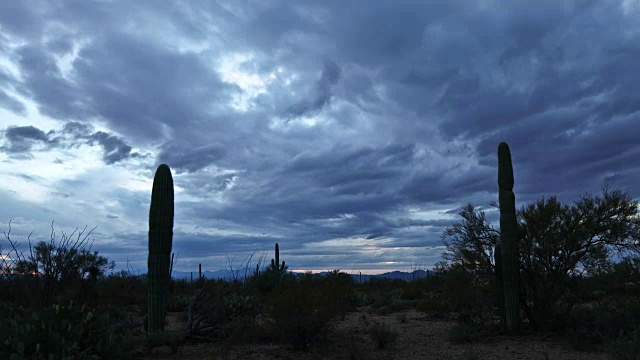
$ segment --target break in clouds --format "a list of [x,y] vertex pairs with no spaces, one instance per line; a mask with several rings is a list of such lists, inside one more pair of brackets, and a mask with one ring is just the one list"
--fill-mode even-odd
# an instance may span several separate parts
[[172,167],[176,189],[174,252],[179,254],[176,270],[193,270],[199,263],[211,270],[224,268],[234,255],[237,263],[254,252],[270,258],[275,241],[291,269],[406,270],[416,265],[430,267],[441,259],[443,230],[457,219],[456,212],[468,202],[487,210],[488,219],[496,223],[497,213],[489,204],[497,199],[497,144],[508,141],[514,161],[518,207],[544,196],[555,195],[569,204],[586,192],[599,194],[603,184],[623,189],[637,199],[640,195],[640,63],[640,4],[635,1],[541,1],[534,8],[523,2],[445,0],[416,3],[365,0],[353,2],[222,1],[156,2],[42,1],[0,2],[0,170],[4,175],[0,190],[0,213],[5,229],[10,219],[17,241],[34,231],[34,238],[49,239],[51,220],[60,231],[96,226],[94,247],[124,269],[128,260],[135,270],[145,271],[147,219],[153,171],[162,162]]

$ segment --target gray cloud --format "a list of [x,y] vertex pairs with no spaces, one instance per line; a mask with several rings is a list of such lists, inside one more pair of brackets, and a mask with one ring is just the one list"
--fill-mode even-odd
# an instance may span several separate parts
[[315,85],[314,92],[310,97],[310,99],[307,99],[297,102],[287,109],[285,116],[288,118],[294,118],[312,115],[318,112],[329,103],[333,95],[331,91],[332,86],[338,82],[340,75],[340,67],[334,62],[329,60],[325,60],[320,78]]
[[224,157],[226,152],[225,148],[221,145],[217,144],[213,144],[195,147],[191,144],[185,141],[178,141],[165,144],[158,157],[160,163],[172,164],[174,169],[178,171],[189,171],[193,172],[213,164]]
[[[97,3],[63,1],[55,8],[42,3],[0,5],[0,52],[19,74],[0,67],[0,106],[22,117],[27,112],[23,99],[33,102],[41,113],[61,122],[62,130],[47,133],[26,122],[6,127],[2,149],[14,162],[30,158],[33,151],[54,151],[86,144],[102,147],[104,164],[120,164],[131,158],[140,159],[143,169],[129,169],[151,181],[155,166],[165,162],[172,168],[176,187],[177,247],[185,256],[185,268],[210,255],[210,267],[224,267],[224,254],[270,251],[277,240],[292,263],[301,268],[353,267],[387,268],[382,262],[402,260],[400,267],[426,259],[433,264],[442,252],[440,234],[467,201],[485,208],[492,222],[497,216],[488,204],[497,198],[497,144],[508,141],[514,161],[516,198],[520,206],[550,193],[569,203],[586,191],[597,193],[605,182],[640,196],[640,120],[638,7],[622,1],[540,1],[534,9],[524,1],[501,3],[448,0],[410,3],[362,1],[349,5],[333,0],[315,4],[292,4],[283,0],[241,5],[231,1],[196,3],[170,2],[161,8],[150,1]],[[100,212],[100,218],[137,222],[141,227],[121,236],[144,248],[145,196],[117,192],[117,205]],[[120,258],[124,252],[115,244],[107,244],[109,252]],[[70,179],[59,187],[81,186]],[[133,260],[145,266],[142,254]],[[222,63],[232,63],[229,69],[220,69]]]
[[46,144],[50,141],[47,134],[35,127],[30,125],[28,126],[16,126],[8,127],[4,132],[4,136],[8,145],[1,146],[0,149],[9,153],[23,153],[28,152],[37,144],[42,143]]
[[[85,143],[92,146],[97,144],[103,148],[103,161],[107,164],[111,164],[134,157],[140,157],[141,155],[132,151],[132,147],[126,144],[123,139],[102,131],[93,132],[91,125],[75,122],[69,122],[64,125],[61,131],[57,132],[52,130],[47,133],[33,126],[9,127],[4,131],[4,136],[6,140],[6,145],[1,146],[0,150],[4,151],[11,154],[20,153],[29,153],[35,145],[40,144],[44,145],[48,150],[58,147],[63,148],[76,147],[81,143]],[[56,159],[59,163],[62,160]]]
[[[10,96],[5,92],[0,89],[0,106],[9,110],[19,115],[26,115],[26,109],[25,105],[14,97]],[[1,80],[1,75],[0,78]]]
[[88,136],[88,142],[91,146],[95,142],[99,143],[102,147],[104,151],[103,161],[107,164],[111,164],[128,158],[137,155],[137,153],[131,153],[132,147],[128,145],[121,139],[117,137],[101,131],[98,131]]

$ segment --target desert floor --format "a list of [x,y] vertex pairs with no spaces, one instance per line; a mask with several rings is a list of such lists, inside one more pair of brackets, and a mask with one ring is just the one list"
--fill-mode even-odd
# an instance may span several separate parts
[[[603,353],[584,352],[572,349],[568,343],[567,339],[563,339],[533,334],[510,337],[498,335],[488,337],[476,343],[464,344],[453,344],[448,339],[449,330],[456,324],[454,320],[433,320],[423,313],[410,310],[384,315],[372,314],[369,307],[363,307],[356,312],[348,314],[345,319],[334,323],[327,339],[307,352],[299,351],[286,344],[266,344],[224,345],[208,343],[193,343],[189,341],[179,346],[176,353],[172,353],[168,347],[140,350],[142,359],[329,359],[376,360],[381,359],[409,359],[466,360],[478,359],[567,360],[604,360],[608,357]],[[383,350],[376,348],[366,330],[375,322],[388,324],[399,335],[392,348]],[[180,328],[185,314],[177,313],[169,313],[169,328]]]

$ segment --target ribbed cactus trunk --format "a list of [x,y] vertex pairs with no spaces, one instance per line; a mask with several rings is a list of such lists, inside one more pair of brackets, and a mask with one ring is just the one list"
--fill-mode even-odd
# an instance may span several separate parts
[[164,330],[168,301],[168,288],[170,272],[170,257],[172,246],[173,225],[174,217],[174,195],[172,175],[168,166],[162,163],[158,168],[155,174],[152,191],[149,220],[148,289],[148,333]]
[[494,256],[495,262],[496,284],[496,293],[498,304],[498,312],[501,322],[502,326],[505,327],[505,319],[504,296],[504,288],[502,268],[501,247],[499,243],[495,246]]
[[273,269],[277,272],[279,272],[278,269],[279,271],[278,265],[280,264],[279,259],[279,245],[277,242],[275,245],[275,263],[276,267]]
[[504,306],[504,323],[506,332],[511,334],[519,332],[520,326],[520,318],[519,314],[520,306],[519,263],[519,250],[516,215],[515,198],[513,191],[514,179],[511,156],[509,147],[507,143],[501,142],[498,147],[498,173],[499,195],[500,217],[500,249],[501,269],[503,280]]

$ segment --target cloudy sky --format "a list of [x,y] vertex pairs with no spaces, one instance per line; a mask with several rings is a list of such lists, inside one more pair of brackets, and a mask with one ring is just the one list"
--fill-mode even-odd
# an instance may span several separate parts
[[462,0],[404,1],[365,0],[357,1],[24,1],[0,1],[0,225],[5,232],[12,220],[12,239],[23,243],[33,230],[32,240],[49,240],[52,220],[57,234],[95,225],[93,249],[117,262],[116,270],[131,267],[146,272],[148,213],[153,174],[160,163],[171,166],[175,185],[174,252],[178,254],[177,270],[224,269],[231,257],[237,267],[248,255],[272,257],[274,243],[280,243],[282,257],[293,270],[338,269],[371,273],[431,266],[442,258],[442,230],[458,219],[456,213],[468,202],[485,209],[493,224],[499,218],[490,203],[497,200],[497,145],[508,141],[513,155],[517,207],[551,194],[570,204],[586,192],[598,195],[605,183],[640,197],[640,0],[521,1]]

